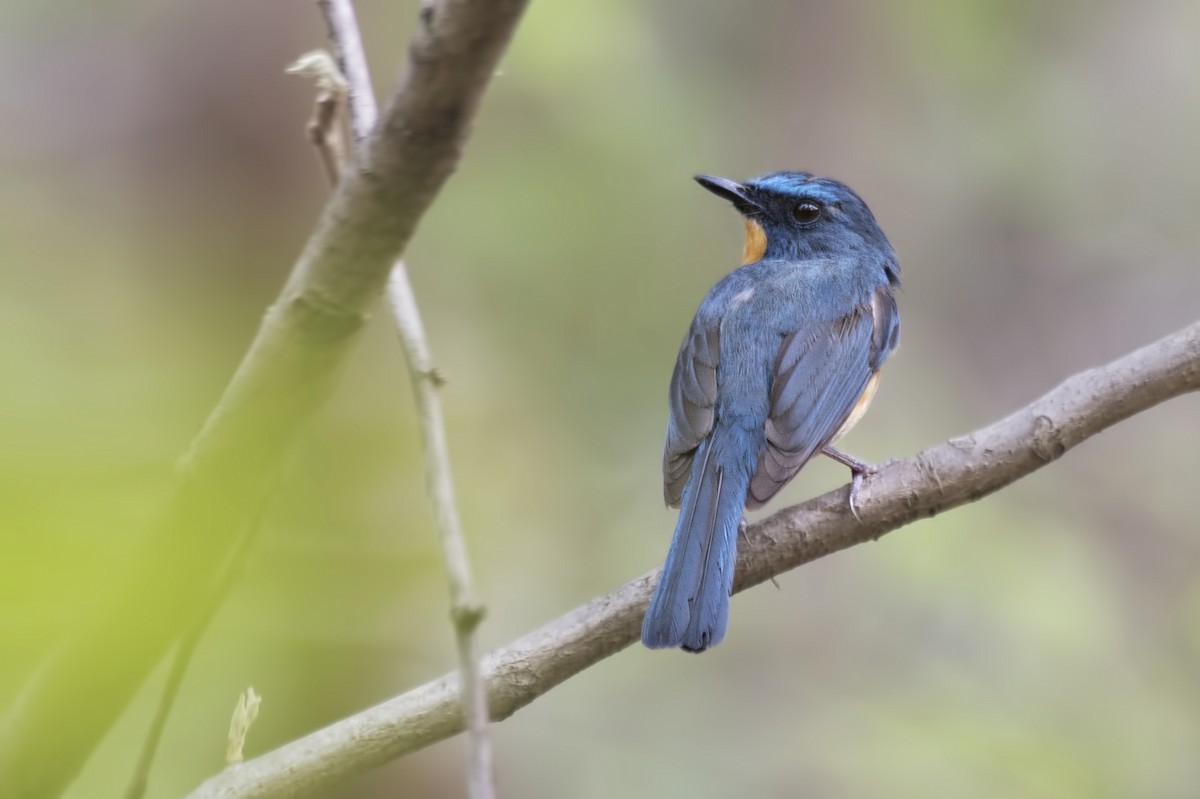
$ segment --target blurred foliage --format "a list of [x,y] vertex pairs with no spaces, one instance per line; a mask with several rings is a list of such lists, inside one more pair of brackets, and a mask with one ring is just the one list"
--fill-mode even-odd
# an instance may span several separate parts
[[[436,354],[451,382],[444,393],[460,498],[487,618],[483,643],[495,647],[661,561],[675,517],[661,506],[659,462],[668,372],[694,306],[741,250],[735,215],[688,181],[698,171],[740,177],[791,166],[844,178],[869,200],[905,263],[904,343],[873,411],[846,445],[869,460],[906,454],[1009,412],[1069,373],[1114,357],[1197,317],[1200,189],[1189,168],[1200,133],[1200,78],[1194,46],[1200,7],[1189,0],[1066,2],[848,2],[535,2],[488,98],[464,164],[422,226],[409,258]],[[1200,542],[1188,499],[1200,448],[1197,397],[1186,397],[1120,426],[1007,492],[806,568],[738,598],[728,642],[700,659],[636,648],[587,671],[495,729],[502,795],[539,797],[916,796],[1191,796],[1200,782]],[[0,264],[0,505],[7,510],[0,573],[0,702],[8,703],[61,633],[122,563],[165,496],[173,466],[231,374],[327,195],[302,129],[312,98],[283,66],[322,41],[322,25],[309,5],[189,1],[167,5],[17,2],[0,36]],[[229,713],[249,684],[265,697],[247,744],[248,757],[454,667],[445,596],[401,354],[381,313],[349,366],[338,396],[306,438],[268,514],[245,575],[198,651],[151,778],[151,796],[177,796],[220,767]],[[363,777],[330,796],[460,796],[462,741],[447,742]],[[115,796],[125,783],[160,685],[161,670],[96,753],[71,797]],[[378,86],[386,91],[401,63],[416,4],[363,3],[360,9]],[[815,463],[774,508],[844,482],[840,469]]]

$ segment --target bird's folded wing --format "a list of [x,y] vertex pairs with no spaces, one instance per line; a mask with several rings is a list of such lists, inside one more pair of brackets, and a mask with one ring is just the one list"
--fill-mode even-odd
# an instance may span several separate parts
[[670,409],[663,464],[664,482],[664,496],[668,506],[678,507],[697,447],[713,428],[717,391],[717,369],[719,358],[719,332],[717,327],[702,330],[694,323],[680,351],[670,385],[669,397]]
[[860,398],[875,370],[876,341],[888,334],[876,334],[877,325],[871,307],[861,306],[832,324],[825,322],[806,325],[786,334],[782,339],[772,378],[769,415],[765,427],[767,445],[761,455],[748,492],[747,507],[759,507],[780,490],[811,457],[833,438]]
[[[769,414],[765,427],[767,445],[758,462],[747,498],[747,507],[756,508],[768,501],[818,451],[833,438],[856,405],[871,378],[898,343],[899,317],[890,285],[877,289],[869,303],[858,307],[834,323],[815,321],[804,324],[782,337],[772,376]],[[719,328],[693,324],[679,354],[670,385],[670,410],[663,465],[665,502],[673,508],[679,505],[697,447],[713,429],[718,390]]]

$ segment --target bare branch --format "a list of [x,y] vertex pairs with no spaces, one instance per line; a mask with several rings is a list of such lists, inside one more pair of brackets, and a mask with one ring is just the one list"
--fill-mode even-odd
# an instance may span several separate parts
[[486,612],[475,596],[469,559],[455,503],[448,450],[438,389],[442,381],[429,353],[415,299],[402,262],[397,262],[387,292],[407,359],[418,409],[425,452],[425,466],[431,499],[434,506],[450,590],[452,623],[454,628],[462,686],[461,711],[466,717],[469,741],[468,785],[471,799],[488,799],[494,795],[492,753],[487,727],[490,720],[486,682],[477,652],[475,632]]
[[332,391],[341,366],[420,219],[456,165],[484,91],[528,0],[441,0],[423,9],[400,85],[366,144],[360,164],[344,177],[232,381],[183,460],[177,490],[123,573],[116,576],[38,671],[0,721],[0,796],[49,798],[60,793],[200,605],[301,431]]
[[326,21],[329,38],[335,49],[334,55],[341,73],[348,85],[351,128],[357,141],[365,141],[375,125],[378,111],[372,83],[353,3],[348,0],[317,0],[317,5]]
[[[741,591],[806,562],[879,537],[906,524],[979,499],[1048,464],[1089,437],[1122,420],[1180,394],[1200,390],[1200,326],[1199,322],[1111,363],[1070,378],[1049,393],[999,422],[926,450],[913,457],[889,463],[864,484],[859,503],[861,524],[848,513],[844,488],[781,511],[750,527],[739,553],[735,591]],[[194,791],[190,799],[277,797],[315,790],[463,731],[457,674],[450,674],[223,772]],[[579,672],[635,642],[657,572],[650,572],[576,609],[483,659],[493,719],[501,720]]]
[[[434,365],[420,313],[404,262],[400,259],[394,264],[386,293],[406,358],[420,422],[429,495],[434,509],[449,585],[451,613],[462,685],[462,711],[467,723],[469,751],[467,774],[469,795],[473,799],[491,799],[495,794],[492,749],[487,730],[489,719],[487,688],[479,663],[475,633],[486,612],[475,593],[467,549],[456,506],[447,440],[438,388],[444,383]],[[350,83],[352,126],[360,140],[368,136],[376,121],[373,91],[351,0],[319,0],[338,59]]]
[[257,539],[265,509],[263,501],[259,506],[229,556],[220,575],[196,610],[195,618],[181,636],[173,654],[156,709],[150,724],[129,785],[126,790],[125,799],[141,799],[148,789],[150,773],[162,735],[194,653],[214,617],[241,575],[253,543]]
[[157,707],[148,730],[129,785],[124,799],[140,799],[145,795],[149,782],[149,776],[163,732],[195,650],[216,613],[220,608],[242,572],[250,546],[256,538],[261,522],[261,512],[256,514],[239,540],[222,573],[198,610],[196,618],[181,637],[173,654]]

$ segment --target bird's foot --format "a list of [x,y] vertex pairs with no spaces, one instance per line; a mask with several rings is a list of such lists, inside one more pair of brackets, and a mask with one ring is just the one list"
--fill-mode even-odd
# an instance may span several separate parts
[[822,448],[822,453],[845,466],[851,470],[852,477],[848,500],[849,509],[857,521],[862,521],[857,509],[857,497],[865,477],[878,472],[878,467],[859,460],[828,445]]

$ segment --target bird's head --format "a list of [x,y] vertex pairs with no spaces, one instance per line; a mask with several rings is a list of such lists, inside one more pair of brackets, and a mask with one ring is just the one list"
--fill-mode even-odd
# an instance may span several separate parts
[[840,182],[798,171],[782,171],[762,176],[743,183],[703,174],[694,178],[705,188],[732,203],[745,219],[746,233],[743,261],[749,263],[765,259],[795,260],[849,256],[879,261],[893,283],[898,281],[899,267],[894,252],[867,205],[854,191]]

